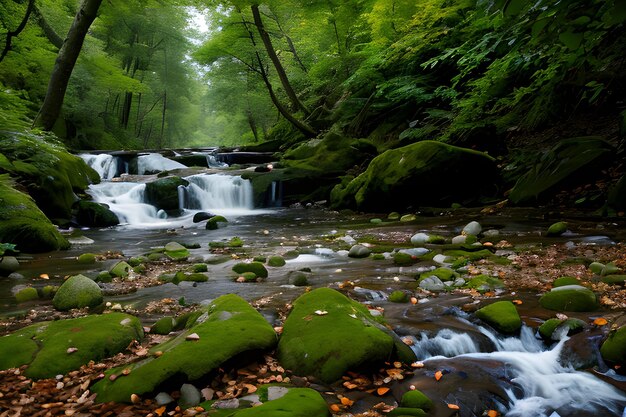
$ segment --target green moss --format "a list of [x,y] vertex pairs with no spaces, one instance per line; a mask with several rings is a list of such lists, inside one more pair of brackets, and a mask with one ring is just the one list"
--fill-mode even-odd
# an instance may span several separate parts
[[418,218],[413,214],[405,214],[400,217],[400,222],[411,222],[416,220]]
[[477,275],[479,276],[472,277],[465,285],[466,288],[472,288],[482,292],[497,289],[505,288],[505,285],[500,279],[486,275]]
[[96,255],[91,253],[85,253],[80,255],[79,255],[77,259],[78,263],[83,264],[92,264],[96,262]]
[[44,286],[41,290],[41,297],[45,299],[52,299],[58,288],[59,287],[57,287],[50,285],[46,285],[48,286]]
[[20,251],[30,253],[38,253],[69,248],[70,244],[57,230],[29,196],[14,189],[13,184],[8,175],[4,174],[0,176],[0,242],[15,244]]
[[[0,368],[4,369],[29,364],[25,374],[33,379],[50,378],[76,369],[92,360],[96,361],[113,355],[124,350],[134,340],[140,340],[143,336],[141,324],[137,318],[129,315],[118,313],[89,316],[75,319],[71,319],[40,323],[25,328],[10,335],[0,338]],[[76,352],[70,353],[66,352],[70,348],[76,348]]]
[[554,280],[553,284],[553,287],[559,287],[569,285],[580,285],[580,281],[577,278],[568,276],[564,276],[558,278]]
[[239,274],[242,274],[246,272],[253,272],[257,277],[264,278],[268,278],[268,272],[264,265],[258,262],[242,263],[235,264],[232,268],[233,271]]
[[136,267],[143,263],[144,261],[141,259],[136,257],[132,257],[126,262],[132,267]]
[[267,262],[268,266],[275,267],[281,267],[287,264],[285,260],[282,256],[270,256]]
[[441,267],[431,271],[427,271],[421,274],[420,275],[420,280],[432,276],[436,276],[444,282],[453,280],[459,275],[455,271],[449,268]]
[[302,287],[303,286],[308,286],[309,284],[308,278],[306,274],[301,272],[297,272],[291,277],[291,281],[294,286]]
[[96,278],[96,281],[99,282],[108,283],[112,281],[113,277],[113,275],[108,271],[103,271],[99,272]]
[[543,323],[538,329],[539,333],[542,337],[546,339],[550,339],[557,328],[564,326],[568,328],[568,335],[577,330],[581,330],[585,326],[585,322],[579,319],[572,318],[563,320],[556,318],[552,318]]
[[404,292],[400,290],[395,290],[397,291],[393,291],[389,296],[388,299],[390,302],[399,303],[403,303],[408,302],[409,298],[407,294]]
[[427,411],[433,408],[433,402],[425,394],[418,390],[412,390],[404,393],[401,400],[400,406],[407,408],[416,408],[421,409]]
[[512,333],[518,331],[522,324],[520,317],[514,304],[509,301],[497,301],[480,309],[476,312],[476,316],[487,323],[493,326],[497,330],[506,333]]
[[626,326],[622,326],[617,330],[610,332],[607,338],[603,343],[600,350],[602,356],[604,360],[622,365],[626,364]]
[[558,222],[553,224],[547,229],[546,236],[553,237],[559,236],[566,232],[568,226],[567,222]]
[[39,296],[36,288],[32,287],[27,287],[22,289],[15,294],[15,298],[17,302],[18,303],[22,303],[30,301],[36,300],[40,297]]
[[171,242],[165,245],[165,255],[172,260],[177,261],[182,261],[187,259],[190,254],[189,250],[182,245],[176,242]]
[[137,266],[132,268],[133,272],[134,272],[137,274],[141,274],[146,272],[147,270],[146,266],[144,265],[139,265]]
[[147,257],[150,262],[156,262],[161,260],[165,258],[165,256],[163,253],[159,252],[155,252],[148,254]]
[[604,276],[601,278],[602,282],[609,284],[624,284],[626,281],[626,275],[606,275],[608,276]]
[[176,320],[172,317],[163,317],[153,324],[153,325],[150,329],[150,333],[162,335],[166,335],[173,331],[176,324]]
[[[340,378],[346,371],[370,364],[388,360],[393,357],[395,349],[407,348],[399,338],[395,337],[369,313],[366,307],[329,288],[319,288],[300,296],[293,304],[293,309],[284,324],[278,350],[278,357],[284,367],[293,371],[298,375],[312,375],[326,382],[332,382]],[[415,358],[414,354],[402,350],[403,359]]]
[[388,220],[395,221],[400,219],[400,214],[397,212],[392,212],[387,216]]
[[199,264],[195,264],[191,267],[191,271],[195,273],[206,272],[208,271],[208,265],[203,263]]
[[419,262],[419,258],[415,256],[413,256],[403,252],[397,252],[393,254],[393,260],[396,265],[404,266],[405,265],[411,265],[415,263]]
[[327,403],[317,391],[309,388],[292,388],[281,398],[266,402],[259,406],[239,411],[234,414],[235,417],[327,417],[331,417]]
[[392,417],[405,417],[409,416],[416,417],[423,417],[427,415],[425,411],[419,408],[397,407],[385,415]]
[[80,201],[73,205],[73,208],[76,212],[76,219],[79,224],[83,226],[94,227],[107,227],[119,225],[119,219],[116,214],[111,211],[106,205],[95,202],[87,201]]
[[53,299],[53,305],[57,310],[66,311],[74,308],[93,307],[97,306],[103,302],[102,291],[96,282],[82,275],[77,275],[71,277],[62,284],[56,293]]
[[109,272],[113,277],[117,277],[124,278],[128,277],[129,273],[130,273],[131,267],[128,263],[124,261],[120,261],[111,268]]
[[477,251],[457,250],[452,250],[444,251],[444,255],[456,258],[463,258],[467,259],[471,261],[476,261],[482,259],[490,258],[494,256],[492,252],[486,249],[482,249]]
[[[93,392],[98,393],[97,401],[102,402],[114,401],[119,402],[129,402],[131,394],[142,394],[152,392],[171,378],[182,376],[190,381],[198,380],[234,356],[247,352],[267,349],[271,349],[276,344],[276,335],[273,329],[262,316],[244,300],[232,293],[218,298],[202,310],[202,314],[197,320],[195,325],[176,337],[152,348],[152,352],[159,351],[163,354],[157,357],[152,356],[142,361],[108,371],[106,376],[120,375],[125,368],[130,368],[130,374],[113,380],[107,377],[95,384],[92,388]],[[186,340],[186,336],[195,333],[200,337],[195,341]]]
[[597,275],[601,275],[605,267],[605,265],[599,262],[592,262],[589,266],[589,268],[593,273]]
[[204,282],[208,281],[208,276],[204,273],[186,273],[182,271],[176,273],[174,277],[171,281],[172,283],[177,284],[183,281],[194,282]]
[[576,312],[593,311],[599,308],[595,294],[590,290],[584,287],[575,285],[571,285],[554,288],[549,292],[543,295],[539,301],[542,307],[552,310],[559,311],[572,311]]
[[228,221],[225,217],[221,216],[214,216],[207,221],[206,225],[206,229],[209,230],[214,230],[219,229],[220,225],[225,226],[228,222]]

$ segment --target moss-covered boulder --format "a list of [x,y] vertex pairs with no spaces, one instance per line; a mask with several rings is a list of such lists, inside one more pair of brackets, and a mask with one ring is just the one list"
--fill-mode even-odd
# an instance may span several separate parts
[[80,157],[70,154],[64,146],[51,135],[35,133],[21,133],[1,131],[0,136],[0,153],[3,157],[0,162],[0,172],[9,173],[18,183],[24,187],[37,203],[38,207],[50,218],[59,219],[70,219],[72,206],[78,199],[75,193],[82,193],[89,185],[101,181],[98,173],[88,166]]
[[266,402],[262,405],[238,411],[232,417],[326,417],[331,417],[328,405],[321,395],[315,390],[308,388],[290,388],[282,397]]
[[164,252],[166,256],[170,259],[174,261],[181,261],[185,260],[189,257],[190,253],[188,249],[182,245],[176,242],[170,242],[165,245]]
[[79,318],[39,323],[22,329],[12,334],[0,338],[0,370],[29,364],[25,372],[28,377],[36,379],[51,378],[78,368],[92,360],[96,361],[116,354],[126,349],[133,340],[141,340],[143,333],[140,321],[135,317],[119,313],[104,314]]
[[617,275],[610,275],[604,276],[601,278],[602,282],[612,285],[613,284],[622,284],[626,283],[626,275],[621,274]]
[[417,390],[406,391],[402,396],[400,406],[408,408],[416,408],[428,411],[433,407],[433,403],[431,399],[427,397],[424,393],[416,389]]
[[409,301],[409,297],[408,294],[401,290],[395,290],[397,291],[393,291],[389,296],[388,299],[390,302],[399,303],[404,303]]
[[354,179],[346,185],[338,185],[331,192],[331,202],[334,207],[346,207],[372,211],[381,211],[397,208],[447,205],[460,199],[474,201],[482,195],[495,193],[498,177],[498,173],[494,159],[485,154],[435,141],[424,141],[387,151],[373,159],[365,172]]
[[499,301],[488,305],[476,311],[476,316],[480,319],[489,324],[497,330],[504,333],[512,333],[518,331],[521,327],[522,324],[521,319],[514,304],[509,301]]
[[419,408],[398,407],[386,413],[386,416],[391,417],[424,417],[428,414],[425,411]]
[[271,267],[281,267],[285,265],[286,265],[286,263],[285,259],[281,256],[270,256],[267,261],[267,265]]
[[258,262],[243,262],[235,264],[231,269],[238,274],[242,274],[246,272],[250,272],[254,273],[257,277],[264,278],[268,278],[268,271],[262,263]]
[[420,280],[429,277],[434,276],[438,277],[442,281],[450,281],[455,279],[459,275],[455,271],[449,268],[444,267],[440,267],[431,271],[427,271],[420,274]]
[[228,222],[228,221],[225,217],[221,216],[213,216],[207,221],[206,226],[205,226],[207,230],[216,230],[221,226],[225,226]]
[[117,263],[109,270],[109,273],[114,277],[116,277],[125,278],[129,276],[131,268],[130,264],[124,261],[121,261]]
[[84,253],[80,255],[77,258],[78,263],[87,265],[92,264],[94,264],[97,260],[97,255],[92,253]]
[[466,282],[465,287],[475,289],[482,292],[505,288],[504,282],[497,278],[482,274],[473,277]]
[[76,220],[80,225],[90,227],[106,227],[118,225],[120,222],[116,214],[111,211],[107,205],[95,202],[81,200],[74,205],[73,207],[75,211]]
[[595,294],[590,290],[584,287],[577,285],[568,285],[555,288],[541,297],[539,301],[542,307],[550,310],[559,311],[569,311],[578,312],[593,311],[597,309],[599,305]]
[[509,195],[509,201],[515,205],[532,204],[549,199],[557,191],[581,181],[591,181],[594,174],[599,174],[600,170],[605,168],[607,162],[615,154],[611,145],[600,137],[578,137],[564,140],[555,145],[550,151],[543,154],[539,163],[534,164],[526,174],[519,178]]
[[552,286],[555,287],[560,287],[570,285],[580,285],[580,281],[577,278],[569,276],[564,276],[558,278],[554,280]]
[[74,308],[93,307],[100,305],[103,301],[102,291],[96,282],[83,275],[76,275],[71,277],[62,284],[57,291],[53,299],[53,305],[57,310],[66,311]]
[[[171,379],[182,377],[189,381],[194,381],[206,375],[233,357],[244,353],[272,349],[276,343],[276,333],[264,318],[243,299],[233,294],[229,294],[218,298],[202,310],[202,315],[197,318],[195,324],[176,337],[152,348],[152,352],[161,352],[160,355],[151,356],[142,361],[108,371],[107,376],[92,387],[93,392],[98,393],[97,402],[130,402],[131,394],[142,394],[155,392],[159,386]],[[122,375],[125,369],[131,370],[128,375]],[[194,334],[198,337],[187,337]]]
[[30,301],[37,300],[39,297],[37,289],[33,287],[26,287],[21,289],[15,293],[15,298],[17,303],[22,303]]
[[623,326],[616,330],[612,330],[609,334],[607,338],[602,344],[600,351],[604,360],[614,363],[623,365],[626,364],[626,326]]
[[166,335],[173,331],[176,325],[176,321],[174,317],[168,317],[163,317],[153,324],[150,329],[150,333],[162,335]]
[[190,185],[188,181],[179,177],[174,176],[170,177],[162,178],[146,184],[145,193],[145,198],[146,202],[160,209],[168,211],[175,211],[179,209],[178,187]]
[[28,195],[16,190],[13,181],[4,173],[0,178],[0,242],[15,244],[20,251],[30,253],[38,253],[69,248],[70,244],[59,232],[56,228]]
[[566,222],[558,222],[549,226],[546,232],[546,236],[551,237],[555,237],[560,236],[567,231],[568,223]]
[[204,282],[208,281],[208,276],[204,273],[189,273],[182,271],[178,271],[171,282],[175,284],[179,284],[179,283],[184,281],[191,282]]
[[566,336],[584,328],[585,322],[579,319],[573,318],[566,319],[564,320],[556,318],[551,318],[546,321],[539,327],[538,332],[543,338],[548,339],[559,340],[562,335],[560,329],[563,329]]
[[395,356],[404,361],[412,361],[415,357],[414,353],[397,337],[371,315],[366,307],[336,291],[328,288],[320,288],[300,296],[293,304],[293,309],[284,324],[283,331],[278,348],[278,357],[284,367],[290,369],[298,375],[312,375],[326,382],[336,381],[348,370],[385,361]]

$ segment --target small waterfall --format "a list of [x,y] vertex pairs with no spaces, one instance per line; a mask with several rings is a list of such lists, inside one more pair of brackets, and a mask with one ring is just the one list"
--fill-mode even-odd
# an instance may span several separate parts
[[234,209],[253,210],[253,199],[252,186],[250,182],[237,176],[215,174],[213,175],[196,175],[184,178],[191,183],[186,187],[188,200],[185,208],[197,210]]
[[180,163],[164,157],[160,154],[156,153],[152,153],[147,155],[142,155],[138,157],[138,175],[144,175],[147,173],[153,173],[170,170],[185,168],[187,168],[186,166]]
[[121,173],[126,171],[120,169],[120,159],[114,156],[107,154],[99,154],[95,155],[89,154],[81,154],[79,155],[85,162],[85,163],[95,170],[103,180],[109,180],[117,176]]
[[207,154],[206,156],[207,162],[207,166],[210,168],[226,168],[230,166],[228,164],[217,160],[216,156],[213,154]]
[[452,357],[469,353],[476,353],[480,352],[479,347],[469,334],[465,333],[457,333],[449,329],[442,329],[433,337],[429,337],[427,333],[421,333],[419,338],[413,338],[413,344],[411,347],[419,360],[442,356],[447,357]]
[[121,224],[140,224],[151,223],[157,220],[165,218],[164,213],[160,213],[155,206],[144,203],[145,184],[130,183],[124,182],[108,182],[90,186],[88,193],[93,197],[94,201],[107,204],[111,210],[117,215]]
[[273,181],[270,186],[267,197],[266,198],[268,207],[282,207],[283,185],[281,181]]

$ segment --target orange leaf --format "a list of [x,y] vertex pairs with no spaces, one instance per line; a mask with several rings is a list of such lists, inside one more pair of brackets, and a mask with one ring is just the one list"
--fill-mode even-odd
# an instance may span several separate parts
[[512,303],[516,305],[520,305],[523,304],[522,300],[516,299],[511,301],[513,302]]
[[339,405],[335,404],[332,404],[330,407],[331,411],[335,412],[339,412],[340,410],[340,409]]
[[341,399],[341,403],[346,406],[351,406],[355,403],[347,397],[342,397]]
[[161,406],[163,407],[158,408],[155,410],[154,411],[158,416],[162,416],[165,412],[166,410],[166,406]]
[[487,416],[490,417],[497,417],[501,414],[500,413],[494,410],[490,410],[487,412]]
[[600,318],[596,318],[593,322],[594,325],[599,326],[603,326],[607,324],[608,322],[605,318],[601,317]]
[[347,381],[343,383],[343,386],[350,390],[354,389],[358,387],[358,385],[348,381]]
[[435,374],[435,378],[438,382],[442,377],[443,375],[442,371],[437,371]]
[[459,410],[461,408],[458,405],[454,404],[447,404],[448,408],[455,410]]
[[385,387],[379,387],[376,391],[379,396],[385,395],[390,389],[391,388]]

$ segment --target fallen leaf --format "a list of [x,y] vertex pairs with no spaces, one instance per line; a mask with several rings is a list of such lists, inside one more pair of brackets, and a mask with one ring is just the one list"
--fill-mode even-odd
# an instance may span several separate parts
[[413,362],[411,365],[411,367],[416,368],[423,368],[425,366],[423,362]]
[[435,378],[438,382],[442,377],[443,375],[442,371],[437,371],[435,374]]
[[593,321],[593,323],[594,325],[599,326],[603,326],[607,324],[608,322],[605,318],[601,317],[597,318]]
[[47,280],[49,279],[49,275],[44,273],[42,275],[41,273],[39,277],[42,279]]
[[340,406],[337,404],[332,404],[330,407],[331,411],[335,412],[339,412],[340,410]]
[[383,396],[384,395],[391,389],[387,387],[379,387],[376,391],[379,396]]
[[511,301],[513,302],[512,303],[516,305],[520,305],[523,304],[522,300],[516,299]]
[[71,348],[68,348],[66,352],[69,354],[70,354],[74,353],[78,351],[78,349],[74,347],[69,347]]
[[461,408],[458,405],[454,404],[447,404],[448,408],[455,410],[459,410]]
[[344,396],[344,397],[341,398],[341,403],[344,405],[349,407],[353,405],[354,403],[355,402],[349,399],[349,398]]
[[359,386],[358,385],[348,381],[347,381],[343,383],[343,386],[350,390],[355,389]]
[[200,339],[200,337],[197,333],[193,333],[186,336],[186,340],[191,341],[196,341]]

